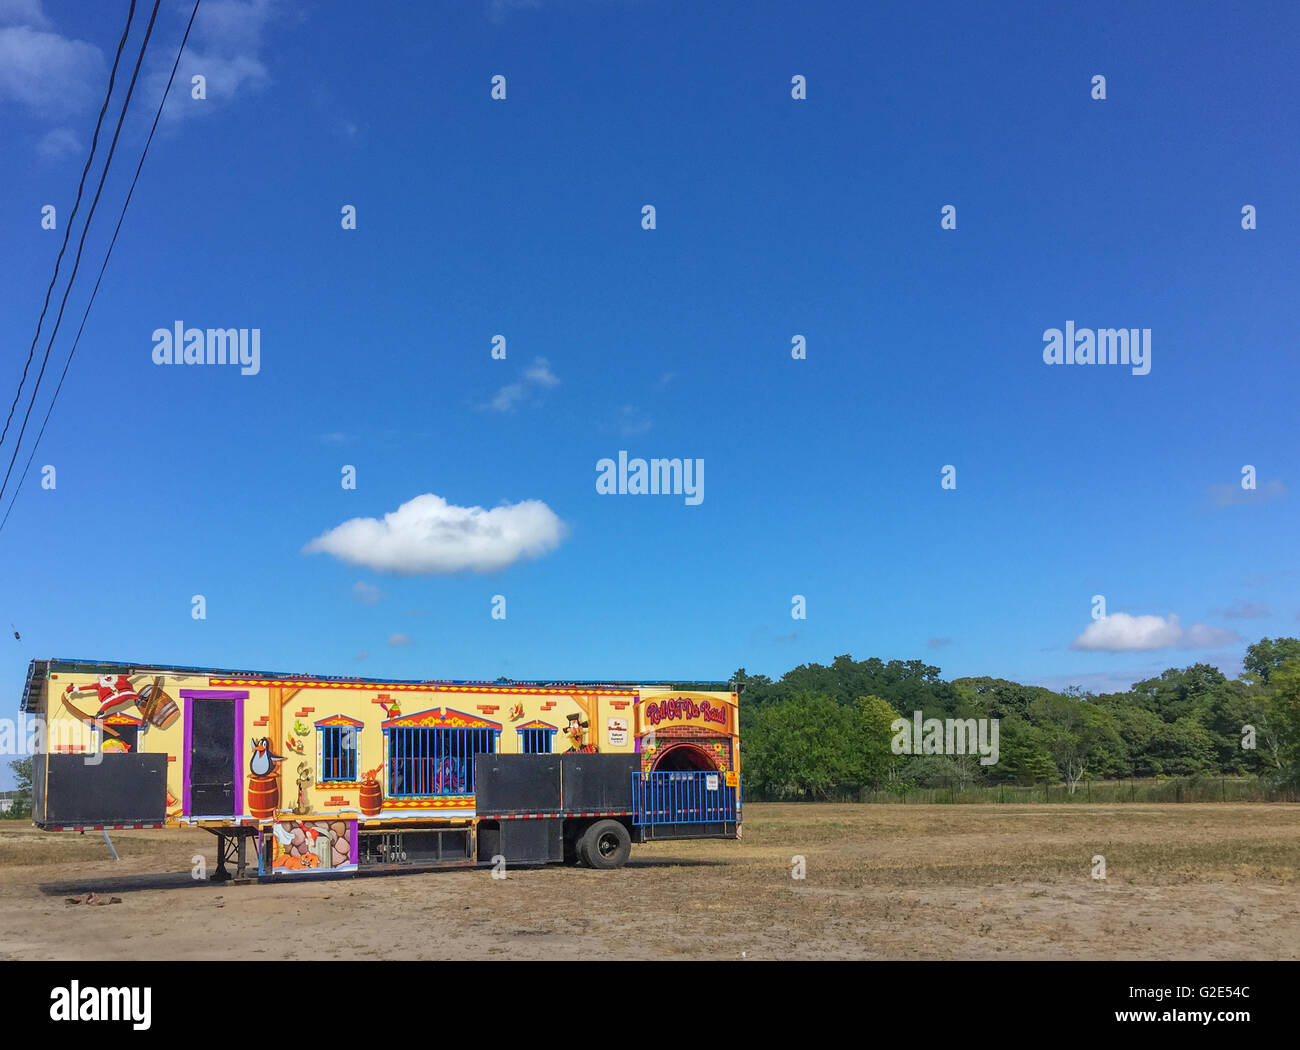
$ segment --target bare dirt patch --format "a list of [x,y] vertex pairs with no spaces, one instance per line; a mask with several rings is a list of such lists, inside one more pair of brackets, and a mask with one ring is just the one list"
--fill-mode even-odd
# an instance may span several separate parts
[[[114,834],[121,861],[113,863],[101,837],[0,826],[0,959],[657,958],[837,959],[872,958],[1300,959],[1300,806],[1283,804],[927,806],[749,804],[742,841],[675,842],[635,846],[629,866],[614,873],[557,867],[511,871],[504,881],[475,870],[233,886],[195,882],[189,872],[196,853],[215,865],[214,839],[206,833],[146,831]],[[122,897],[122,903],[100,908],[66,904],[66,897],[90,891]],[[806,858],[807,878],[790,878],[796,855]],[[1106,880],[1092,878],[1096,855],[1105,857]]]

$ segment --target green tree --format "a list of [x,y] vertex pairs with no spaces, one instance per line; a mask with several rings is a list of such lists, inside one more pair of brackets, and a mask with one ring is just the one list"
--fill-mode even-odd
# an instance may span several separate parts
[[1043,732],[1019,715],[1011,714],[1001,718],[999,724],[999,760],[996,765],[989,767],[988,778],[995,783],[1010,783],[1029,784],[1046,780],[1053,781],[1059,779],[1060,774],[1052,758]]
[[801,695],[766,705],[756,712],[744,746],[747,777],[759,794],[779,799],[824,800],[862,784],[865,773],[860,739],[861,719],[855,708],[839,704],[829,697]]
[[1269,719],[1277,740],[1278,766],[1276,778],[1291,787],[1300,786],[1300,659],[1293,659],[1282,664],[1272,671],[1269,679],[1271,690],[1268,699]]
[[894,754],[892,748],[893,735],[892,724],[899,717],[898,713],[888,701],[878,696],[865,696],[857,699],[855,707],[859,724],[858,737],[860,750],[861,774],[865,784],[876,788],[889,779],[902,763],[902,756]]
[[1128,756],[1115,717],[1102,706],[1091,701],[1063,695],[1036,700],[1029,710],[1033,721],[1042,731],[1049,754],[1073,793],[1083,776],[1104,777],[1123,770],[1128,762]]
[[10,811],[9,816],[15,818],[30,818],[32,810],[32,795],[33,759],[29,756],[24,758],[11,761],[9,765],[15,777],[17,793],[13,806]]
[[1247,672],[1255,676],[1264,684],[1268,684],[1273,674],[1288,662],[1300,660],[1300,639],[1292,637],[1280,637],[1276,639],[1264,638],[1248,648],[1242,664]]

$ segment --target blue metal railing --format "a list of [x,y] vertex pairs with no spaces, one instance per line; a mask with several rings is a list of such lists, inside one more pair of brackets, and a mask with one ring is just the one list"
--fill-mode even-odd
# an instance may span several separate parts
[[725,822],[735,823],[739,821],[740,805],[740,787],[727,787],[725,772],[692,771],[633,773],[634,823],[643,825]]

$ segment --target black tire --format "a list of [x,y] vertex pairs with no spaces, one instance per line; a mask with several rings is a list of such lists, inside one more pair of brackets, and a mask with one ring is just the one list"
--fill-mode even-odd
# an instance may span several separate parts
[[580,840],[578,851],[583,862],[590,868],[609,870],[622,867],[628,860],[631,848],[631,837],[626,827],[618,821],[606,819],[598,821],[589,827]]

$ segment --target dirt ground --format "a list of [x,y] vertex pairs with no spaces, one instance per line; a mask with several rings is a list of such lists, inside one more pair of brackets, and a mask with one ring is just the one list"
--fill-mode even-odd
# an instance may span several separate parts
[[[179,831],[116,833],[120,862],[111,860],[100,834],[42,833],[26,825],[0,824],[0,959],[683,959],[1300,959],[1300,805],[830,805],[748,804],[742,841],[674,842],[635,846],[628,867],[610,872],[560,867],[512,870],[500,881],[483,869],[233,886],[194,881],[189,872],[195,853],[215,864],[214,838],[206,833]],[[109,907],[68,904],[65,898],[89,891],[123,898]],[[1104,857],[1105,880],[1093,878],[1096,856]],[[792,878],[799,856],[805,858],[806,878]]]

